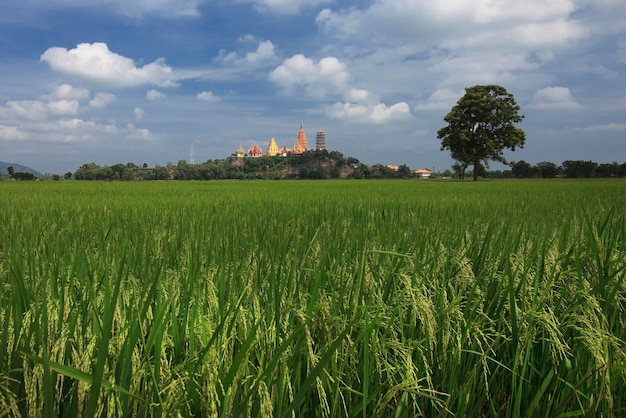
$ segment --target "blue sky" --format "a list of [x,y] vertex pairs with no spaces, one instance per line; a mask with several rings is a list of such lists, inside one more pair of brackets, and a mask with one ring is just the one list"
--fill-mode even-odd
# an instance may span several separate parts
[[91,161],[101,165],[131,162],[151,165],[188,160],[193,143],[196,162],[225,158],[241,146],[247,149],[256,144],[265,149],[273,135],[280,145],[294,146],[301,122],[312,146],[318,129],[326,130],[328,147],[367,163],[400,164],[443,171],[453,163],[448,152],[441,151],[435,132],[445,125],[443,119],[468,86],[499,83],[515,96],[526,118],[521,126],[528,134],[525,147],[507,155],[512,160],[561,162],[569,158],[603,162],[626,161],[626,8],[621,0],[304,0],[0,0],[0,160],[28,165],[42,172],[65,173]]

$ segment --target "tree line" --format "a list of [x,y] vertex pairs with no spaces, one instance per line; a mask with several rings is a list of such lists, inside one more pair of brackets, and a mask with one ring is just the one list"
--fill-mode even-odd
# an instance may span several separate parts
[[[106,181],[119,180],[126,181],[149,180],[197,180],[244,179],[324,179],[341,178],[364,179],[410,179],[416,177],[412,169],[406,165],[400,165],[397,169],[381,164],[367,165],[352,157],[344,157],[341,153],[334,151],[309,151],[300,156],[244,158],[229,157],[225,159],[209,160],[203,163],[190,164],[181,159],[176,165],[171,164],[150,166],[131,163],[100,166],[94,162],[81,165],[74,173],[68,172],[63,175],[44,175],[43,180],[102,180]],[[626,162],[598,163],[586,160],[566,160],[560,165],[544,161],[533,165],[523,160],[509,164],[509,169],[499,170],[488,170],[482,163],[477,166],[476,178],[493,179],[556,178],[626,178]],[[432,173],[431,179],[474,177],[474,170],[467,170],[462,175],[458,162],[448,170]],[[34,174],[17,172],[8,167],[9,176],[0,176],[17,180],[35,180]]]
[[[510,169],[500,170],[488,170],[484,165],[480,164],[477,167],[477,177],[484,178],[520,179],[525,178],[626,178],[626,162],[621,164],[617,162],[607,163],[599,163],[588,160],[564,160],[561,165],[545,161],[533,165],[523,160],[519,161],[510,163]],[[456,164],[451,169],[437,175],[458,178],[462,177],[460,165]],[[473,176],[475,171],[472,170],[464,172],[464,176]]]
[[[63,177],[80,180],[187,180],[252,179],[323,179],[342,178],[365,179],[409,179],[415,177],[412,169],[406,165],[400,165],[397,170],[382,164],[367,165],[352,157],[346,157],[335,151],[309,151],[301,156],[244,158],[231,157],[219,160],[209,160],[203,163],[191,164],[182,159],[175,165],[171,163],[148,168],[146,164],[139,166],[133,163],[100,166],[94,163],[84,164],[73,173],[68,173]],[[626,178],[626,163],[599,163],[581,160],[566,160],[560,165],[544,161],[533,165],[523,160],[509,164],[511,169],[499,170],[489,170],[482,164],[477,165],[476,177],[488,179],[557,178]],[[468,170],[462,176],[460,167],[456,164],[450,169],[440,172],[434,172],[431,178],[451,178],[474,177],[474,170]]]
[[615,178],[626,177],[626,162],[619,164],[618,162],[606,163],[598,163],[588,160],[566,160],[559,166],[550,162],[540,162],[534,166],[522,160],[512,164],[511,169],[512,175],[517,178],[531,178],[535,177],[548,178],[562,177],[573,178]]

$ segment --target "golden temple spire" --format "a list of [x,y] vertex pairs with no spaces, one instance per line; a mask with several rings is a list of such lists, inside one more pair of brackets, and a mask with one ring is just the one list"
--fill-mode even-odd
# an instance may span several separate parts
[[274,156],[280,154],[280,150],[278,146],[274,137],[272,136],[267,149],[266,155],[270,156]]
[[301,125],[298,134],[296,143],[293,149],[293,153],[296,154],[301,154],[308,150],[308,147],[306,135],[303,128],[303,124],[301,122]]

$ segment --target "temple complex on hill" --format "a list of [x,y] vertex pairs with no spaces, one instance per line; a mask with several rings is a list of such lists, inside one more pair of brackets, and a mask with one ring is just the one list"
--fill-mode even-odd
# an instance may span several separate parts
[[[301,124],[294,147],[291,149],[286,146],[279,148],[275,139],[272,135],[265,155],[271,156],[293,154],[301,154],[309,149],[305,132],[302,124]],[[263,155],[262,149],[255,145],[249,149],[246,154],[243,148],[239,146],[235,154],[237,157],[241,158],[245,156],[254,157],[259,157]],[[326,138],[324,130],[319,130],[316,135],[316,150],[326,150]]]

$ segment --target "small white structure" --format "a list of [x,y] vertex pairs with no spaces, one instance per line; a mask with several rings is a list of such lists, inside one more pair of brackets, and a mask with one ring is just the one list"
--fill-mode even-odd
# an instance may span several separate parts
[[419,170],[414,170],[413,172],[419,180],[420,179],[428,179],[433,173],[433,171],[432,170],[424,169],[417,169]]

